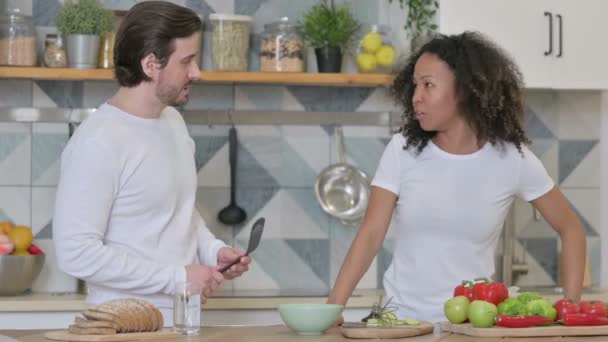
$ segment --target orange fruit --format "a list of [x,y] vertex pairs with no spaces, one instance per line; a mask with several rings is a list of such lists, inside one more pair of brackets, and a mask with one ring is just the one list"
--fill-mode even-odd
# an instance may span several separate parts
[[25,226],[16,226],[7,233],[7,234],[14,244],[16,249],[27,250],[31,245],[33,240],[33,236],[32,232],[30,228]]
[[8,221],[3,221],[5,222],[0,222],[0,234],[6,234],[11,230],[14,228],[14,224],[12,222]]
[[11,254],[14,255],[30,255],[30,254],[27,250],[23,249],[15,249],[13,253]]

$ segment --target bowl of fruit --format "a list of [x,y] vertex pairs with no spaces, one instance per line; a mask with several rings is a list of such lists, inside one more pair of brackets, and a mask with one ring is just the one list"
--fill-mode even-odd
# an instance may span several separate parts
[[41,271],[45,260],[45,255],[37,246],[33,244],[33,235],[30,228],[23,226],[15,225],[10,222],[0,222],[0,277],[2,280],[0,283],[0,296],[12,296],[21,294],[31,288],[32,284]]

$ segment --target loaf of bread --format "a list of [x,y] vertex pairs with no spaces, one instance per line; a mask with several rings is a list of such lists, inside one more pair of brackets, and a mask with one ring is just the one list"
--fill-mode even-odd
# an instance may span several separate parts
[[164,324],[163,318],[161,312],[152,304],[143,300],[132,298],[126,299],[118,299],[102,303],[89,308],[82,313],[84,317],[76,317],[74,324],[69,326],[69,332],[76,334],[85,334],[104,335],[120,333],[143,332],[151,332],[160,330]]

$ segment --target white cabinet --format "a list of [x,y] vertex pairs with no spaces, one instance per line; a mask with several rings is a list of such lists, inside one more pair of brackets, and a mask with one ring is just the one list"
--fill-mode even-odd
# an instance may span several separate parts
[[572,1],[568,0],[440,0],[439,29],[442,34],[457,34],[467,30],[482,32],[508,52],[519,66],[524,76],[524,82],[528,88],[582,89],[608,89],[608,68],[604,65],[608,59],[608,47],[603,42],[606,23],[601,17],[608,11],[608,1],[600,0]]

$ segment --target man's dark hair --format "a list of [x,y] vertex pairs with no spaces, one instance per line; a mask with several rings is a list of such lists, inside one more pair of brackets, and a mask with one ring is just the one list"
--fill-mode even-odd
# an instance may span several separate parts
[[487,140],[494,145],[502,145],[506,142],[513,143],[520,152],[523,145],[530,143],[523,128],[524,101],[523,82],[521,72],[505,51],[479,33],[473,32],[465,32],[458,35],[438,35],[428,42],[409,58],[403,70],[397,75],[392,88],[392,95],[404,109],[404,118],[406,122],[401,129],[402,133],[407,139],[406,148],[413,147],[419,152],[423,150],[436,131],[424,131],[416,119],[412,101],[415,89],[413,78],[416,62],[425,53],[433,54],[445,62],[454,74],[456,79],[456,88],[460,109],[468,123],[474,128],[480,140]]
[[150,79],[144,72],[141,65],[141,60],[146,56],[152,53],[160,62],[162,67],[166,66],[170,56],[175,49],[174,42],[176,38],[185,38],[201,31],[202,23],[197,14],[191,10],[166,1],[146,1],[134,5],[128,12],[121,24],[116,35],[114,50],[115,75],[120,85],[126,87],[132,87]]

